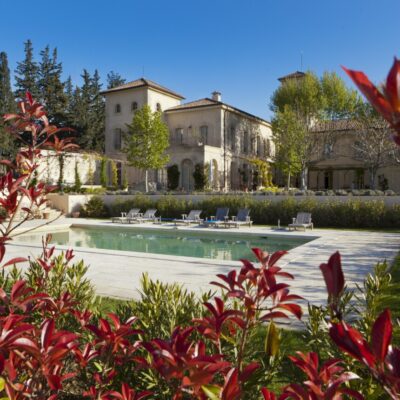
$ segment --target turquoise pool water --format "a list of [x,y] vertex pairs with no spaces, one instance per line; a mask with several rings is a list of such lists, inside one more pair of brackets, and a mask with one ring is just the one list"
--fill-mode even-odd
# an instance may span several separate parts
[[[253,236],[237,234],[197,233],[178,231],[154,231],[140,229],[108,228],[73,227],[66,231],[56,231],[52,233],[52,243],[60,245],[67,245],[75,248],[80,247],[162,254],[180,256],[227,260],[238,260],[242,258],[254,259],[251,249],[253,247],[259,247],[266,251],[271,252],[278,250],[289,250],[308,242],[310,239],[287,238],[267,236]],[[18,241],[40,243],[43,233],[35,233],[19,237]]]

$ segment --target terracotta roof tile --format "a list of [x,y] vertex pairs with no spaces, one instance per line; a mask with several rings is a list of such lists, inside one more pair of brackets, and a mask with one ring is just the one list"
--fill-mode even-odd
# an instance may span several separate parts
[[157,90],[174,96],[180,99],[184,99],[185,98],[181,95],[155,82],[148,79],[142,78],[135,80],[113,88],[102,91],[101,94],[105,94],[134,88],[144,87],[146,86]]
[[281,82],[284,82],[285,80],[297,78],[301,78],[301,77],[305,76],[305,73],[300,71],[296,71],[294,72],[289,74],[281,77],[277,79]]
[[175,106],[165,110],[166,113],[171,112],[183,110],[187,110],[201,108],[216,106],[221,106],[235,111],[238,113],[246,115],[246,116],[268,124],[270,124],[269,122],[261,118],[247,112],[225,103],[215,100],[208,98],[201,99]]

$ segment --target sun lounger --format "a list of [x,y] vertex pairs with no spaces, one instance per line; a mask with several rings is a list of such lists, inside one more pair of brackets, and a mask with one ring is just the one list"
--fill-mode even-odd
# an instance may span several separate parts
[[121,212],[121,216],[119,217],[114,217],[112,218],[112,222],[119,222],[121,223],[128,222],[129,219],[134,218],[140,216],[140,209],[138,208],[134,208],[136,209],[131,209],[128,213],[124,212]]
[[299,212],[296,218],[293,218],[293,223],[288,225],[289,231],[293,229],[295,230],[298,228],[302,228],[305,232],[307,227],[311,228],[312,231],[313,227],[313,223],[311,219],[311,213]]
[[199,224],[203,221],[200,217],[202,210],[192,210],[187,214],[182,214],[182,218],[180,219],[174,219],[173,221],[176,225],[180,223],[182,224],[189,225],[192,223],[196,223]]
[[128,221],[130,223],[135,223],[152,222],[156,222],[160,220],[160,218],[155,216],[155,215],[157,212],[157,210],[155,209],[148,209],[143,215],[135,216],[137,217],[129,218]]
[[228,216],[229,212],[229,208],[218,208],[215,216],[211,216],[208,220],[203,221],[203,225],[208,227],[210,226],[219,227],[217,226],[222,226],[229,217]]
[[246,208],[241,208],[243,209],[239,209],[237,215],[232,217],[229,221],[225,221],[225,226],[228,227],[234,227],[238,228],[243,225],[248,225],[250,228],[253,222],[250,218],[249,214],[250,210]]

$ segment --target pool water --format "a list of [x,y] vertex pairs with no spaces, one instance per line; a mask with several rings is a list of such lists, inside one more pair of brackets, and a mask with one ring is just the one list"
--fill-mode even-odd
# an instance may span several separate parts
[[[52,243],[60,245],[67,245],[73,248],[81,247],[139,252],[170,255],[236,261],[242,258],[254,259],[251,248],[258,247],[265,251],[272,252],[279,250],[289,250],[310,241],[312,239],[294,238],[287,238],[268,236],[253,236],[236,234],[228,234],[198,233],[178,231],[158,231],[138,229],[72,227],[66,231],[56,231],[52,233]],[[18,241],[37,243],[41,242],[42,234],[36,233],[20,236]]]

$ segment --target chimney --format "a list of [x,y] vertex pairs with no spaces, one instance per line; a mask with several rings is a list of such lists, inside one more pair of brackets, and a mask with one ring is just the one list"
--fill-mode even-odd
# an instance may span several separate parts
[[216,100],[215,101],[221,102],[221,93],[217,91],[214,91],[212,94],[212,100]]

